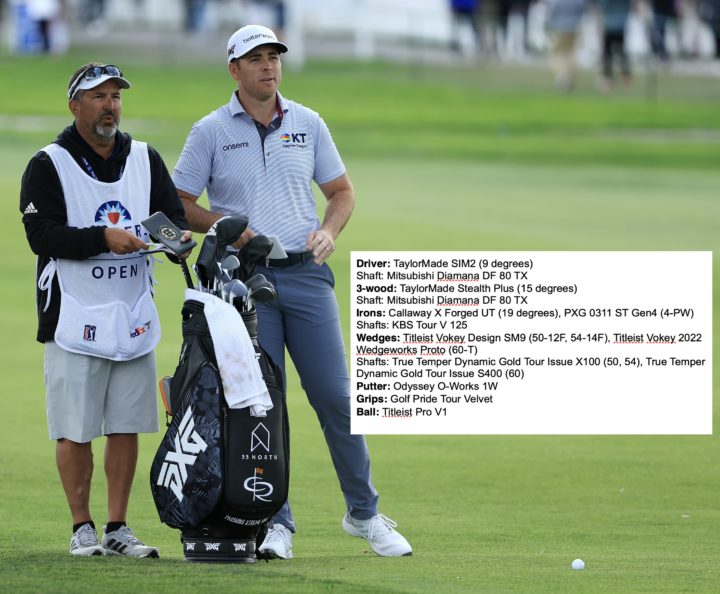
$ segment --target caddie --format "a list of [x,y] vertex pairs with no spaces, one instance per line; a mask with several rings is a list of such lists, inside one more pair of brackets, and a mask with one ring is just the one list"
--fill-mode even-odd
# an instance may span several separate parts
[[[140,223],[151,214],[162,210],[179,228],[188,229],[183,208],[164,163],[156,150],[118,130],[121,113],[121,91],[131,87],[117,66],[94,62],[83,65],[70,78],[66,96],[74,122],[31,159],[21,180],[20,209],[30,247],[37,256],[37,340],[45,345],[46,406],[50,439],[56,440],[56,463],[73,520],[70,553],[77,556],[118,555],[137,557],[159,557],[158,549],[138,540],[125,522],[138,454],[138,433],[158,431],[154,349],[160,337],[160,327],[151,289],[151,264],[146,252],[149,236]],[[90,491],[93,466],[92,440],[106,435],[104,469],[107,479],[107,522],[100,542],[90,510]],[[186,242],[192,234],[186,230],[181,238]]]

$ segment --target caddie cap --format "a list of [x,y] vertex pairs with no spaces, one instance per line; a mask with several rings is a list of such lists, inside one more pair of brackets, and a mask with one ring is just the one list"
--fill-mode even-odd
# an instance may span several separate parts
[[128,89],[132,86],[123,76],[122,72],[117,66],[100,64],[90,64],[82,70],[79,73],[70,83],[68,89],[68,98],[72,99],[78,91],[91,89],[100,85],[109,80],[116,80],[120,88],[124,89]]
[[227,59],[228,63],[235,59],[240,58],[258,46],[266,44],[271,44],[275,45],[280,53],[284,53],[288,51],[287,45],[279,42],[274,32],[269,28],[259,25],[246,25],[238,30],[229,38],[227,46]]

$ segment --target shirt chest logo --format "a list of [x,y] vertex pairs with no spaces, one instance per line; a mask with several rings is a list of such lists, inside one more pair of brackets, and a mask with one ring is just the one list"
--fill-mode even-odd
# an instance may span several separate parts
[[296,133],[285,133],[279,136],[283,147],[284,148],[305,148],[308,146],[306,142],[306,137],[309,135],[305,132],[298,132]]
[[241,148],[248,148],[250,143],[246,142],[240,142],[238,143],[233,143],[225,145],[222,148],[223,152],[224,152]]

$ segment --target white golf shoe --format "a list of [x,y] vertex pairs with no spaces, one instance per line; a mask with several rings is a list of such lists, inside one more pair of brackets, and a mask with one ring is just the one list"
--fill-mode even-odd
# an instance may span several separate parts
[[122,526],[115,531],[104,534],[102,542],[106,555],[118,555],[143,558],[159,558],[159,553],[158,549],[147,545],[135,537],[132,531],[126,526]]
[[103,556],[105,553],[104,549],[98,540],[97,534],[95,530],[90,524],[86,523],[79,527],[73,534],[71,538],[69,549],[70,554],[76,556]]
[[406,539],[394,529],[398,524],[383,514],[378,514],[367,520],[356,520],[347,512],[342,521],[342,525],[345,531],[352,536],[365,538],[375,553],[381,556],[412,556],[412,548]]
[[293,558],[292,549],[292,532],[285,526],[281,524],[274,524],[273,527],[269,528],[266,537],[258,550],[262,554],[270,558],[290,559]]

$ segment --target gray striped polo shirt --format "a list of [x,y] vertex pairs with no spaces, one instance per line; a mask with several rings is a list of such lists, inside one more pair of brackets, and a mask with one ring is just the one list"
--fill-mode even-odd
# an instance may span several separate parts
[[192,127],[172,176],[177,189],[199,197],[206,187],[211,210],[223,214],[242,214],[249,218],[251,228],[259,234],[277,236],[287,252],[300,252],[306,250],[308,234],[320,227],[311,181],[322,184],[332,181],[345,173],[345,168],[327,127],[319,114],[278,94],[283,116],[280,127],[268,134],[263,143],[254,121],[244,110],[234,91],[230,102],[204,117]]

